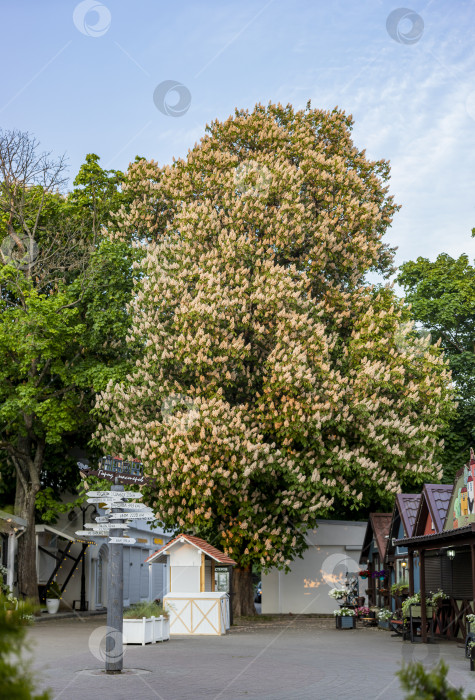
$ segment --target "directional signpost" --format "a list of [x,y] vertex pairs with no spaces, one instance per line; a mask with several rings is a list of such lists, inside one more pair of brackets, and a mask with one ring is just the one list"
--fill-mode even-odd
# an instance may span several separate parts
[[85,527],[95,531],[103,531],[103,530],[107,531],[111,529],[127,529],[129,526],[121,523],[115,523],[117,522],[112,523],[108,522],[109,523],[98,523],[100,524],[92,523],[85,523]]
[[120,519],[133,520],[133,519],[140,520],[138,519],[147,520],[153,520],[155,516],[152,511],[145,511],[141,512],[134,512],[126,513],[128,512],[115,513],[111,513],[110,519]]
[[[103,504],[106,515],[97,517],[96,522],[84,524],[87,529],[75,532],[79,537],[94,538],[107,537],[110,551],[107,584],[108,590],[106,652],[105,670],[110,674],[121,673],[123,666],[123,647],[122,643],[123,623],[123,545],[136,544],[136,539],[122,535],[129,527],[123,521],[138,520],[154,520],[154,512],[144,504],[130,501],[142,498],[142,492],[125,492],[122,483],[144,483],[146,479],[141,474],[139,463],[130,463],[107,457],[104,462],[106,469],[112,459],[114,470],[120,470],[120,474],[101,470],[100,476],[114,481],[110,491],[88,491],[88,503]],[[78,464],[83,475],[98,473],[90,471],[88,465]]]
[[143,494],[139,492],[127,492],[117,493],[110,491],[88,491],[87,495],[92,498],[98,498],[103,501],[104,499],[111,500],[111,499],[118,500],[133,498],[142,498]]
[[[106,673],[121,673],[123,666],[123,544],[115,543],[109,537],[109,544],[110,556],[107,574],[108,591],[107,622],[108,632],[106,638]],[[114,496],[119,492],[123,492],[124,488],[122,485],[113,485]],[[116,531],[119,537],[122,533],[122,529]],[[113,508],[117,504],[110,502]]]

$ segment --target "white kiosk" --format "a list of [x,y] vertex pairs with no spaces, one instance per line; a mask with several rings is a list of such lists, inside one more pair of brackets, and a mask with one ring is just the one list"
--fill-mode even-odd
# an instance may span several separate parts
[[164,606],[168,611],[170,618],[170,635],[223,635],[230,628],[229,597],[227,593],[215,591],[215,566],[233,566],[237,563],[222,552],[198,537],[187,535],[178,535],[149,557],[145,562],[169,563],[170,578],[169,593],[164,596]]

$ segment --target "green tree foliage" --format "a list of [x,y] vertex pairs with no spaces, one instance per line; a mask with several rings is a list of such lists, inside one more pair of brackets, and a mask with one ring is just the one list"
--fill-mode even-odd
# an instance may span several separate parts
[[86,227],[91,231],[95,241],[101,233],[101,229],[109,221],[110,215],[118,210],[122,202],[122,197],[117,196],[124,179],[124,175],[121,171],[105,170],[99,165],[100,157],[95,154],[88,154],[85,161],[74,180],[74,190],[68,194],[67,200],[80,226]]
[[[100,170],[97,156],[89,155],[78,176],[76,188],[70,196],[64,196],[56,190],[62,179],[62,163],[37,154],[38,146],[26,133],[0,133],[0,207],[5,225],[2,244],[14,242],[20,252],[17,257],[11,254],[11,246],[1,247],[7,253],[0,268],[0,447],[3,456],[2,472],[7,478],[13,467],[15,475],[15,511],[29,522],[25,533],[19,541],[18,560],[19,591],[31,598],[37,597],[34,528],[37,496],[42,487],[50,487],[39,505],[50,519],[52,508],[51,499],[67,481],[72,489],[77,483],[77,468],[72,472],[67,453],[78,442],[86,443],[94,427],[90,412],[93,395],[112,379],[119,380],[126,375],[131,350],[125,343],[128,320],[127,306],[132,291],[134,251],[124,242],[111,242],[104,229],[107,208],[118,209],[120,205],[120,173]],[[32,253],[31,241],[35,243],[34,256],[25,264],[23,252]]]
[[397,674],[399,677],[402,689],[406,692],[405,700],[475,700],[475,695],[471,693],[465,695],[463,689],[455,687],[447,680],[448,666],[442,659],[437,666],[430,670],[426,670],[422,663],[412,663],[402,668]]
[[35,688],[36,684],[32,673],[29,669],[27,662],[21,657],[25,650],[26,621],[35,609],[28,603],[20,601],[17,608],[12,608],[5,596],[0,593],[0,697],[10,700],[50,700],[51,696],[49,692],[36,693]]
[[469,448],[474,446],[475,440],[475,267],[470,264],[467,254],[455,259],[444,253],[438,256],[434,263],[423,257],[403,264],[397,281],[405,288],[407,302],[411,304],[411,313],[421,327],[431,334],[433,341],[439,341],[449,361],[456,390],[458,407],[444,435],[445,447],[442,459],[444,466],[444,480],[449,483],[453,481],[455,473],[466,461]]
[[[439,475],[439,434],[452,410],[447,373],[439,348],[400,338],[409,316],[388,286],[378,290],[365,285],[364,276],[370,269],[391,270],[392,254],[381,240],[396,208],[387,190],[389,164],[369,161],[351,142],[351,119],[343,113],[269,105],[212,124],[206,136],[183,159],[164,169],[141,161],[128,172],[137,196],[127,215],[117,219],[116,237],[148,241],[133,305],[133,325],[129,340],[144,348],[126,382],[110,384],[97,401],[105,423],[99,432],[104,448],[141,459],[155,482],[149,497],[164,525],[205,536],[236,559],[235,612],[248,614],[252,609],[251,565],[284,567],[305,548],[305,530],[337,506],[356,510],[376,499],[385,506],[399,488],[415,488]],[[246,594],[239,595],[241,576]]]

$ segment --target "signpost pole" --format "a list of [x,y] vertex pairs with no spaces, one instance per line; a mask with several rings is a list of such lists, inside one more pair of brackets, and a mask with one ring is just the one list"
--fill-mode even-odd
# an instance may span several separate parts
[[[107,626],[108,630],[106,638],[106,660],[105,667],[106,673],[111,674],[121,673],[123,666],[123,544],[109,544],[109,558],[107,582],[108,586],[107,611]],[[112,486],[110,490],[124,492],[124,487],[117,483],[117,478]],[[111,512],[120,512],[122,507],[118,504],[112,507]],[[122,536],[122,530],[115,530],[114,535]]]

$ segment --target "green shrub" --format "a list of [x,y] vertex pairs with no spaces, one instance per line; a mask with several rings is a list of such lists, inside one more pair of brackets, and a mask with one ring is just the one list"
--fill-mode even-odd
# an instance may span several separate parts
[[426,670],[421,663],[412,663],[397,671],[403,690],[409,693],[405,696],[405,700],[475,700],[475,695],[471,694],[465,696],[462,688],[456,688],[452,686],[446,678],[448,670],[447,664],[442,660],[437,666],[430,670]]
[[392,584],[390,590],[392,595],[400,595],[405,592],[408,591],[408,583],[404,581],[399,581],[399,582]]
[[47,590],[46,597],[48,599],[60,599],[62,594],[61,589],[59,585],[56,581],[52,581]]
[[0,698],[7,700],[50,700],[51,696],[47,691],[40,694],[35,694],[35,686],[32,675],[28,668],[28,664],[21,658],[21,653],[25,648],[25,640],[26,628],[34,613],[34,607],[25,601],[18,601],[16,607],[12,609],[10,600],[0,593]]
[[123,615],[124,619],[140,619],[144,617],[150,618],[151,616],[158,617],[162,615],[168,618],[168,613],[164,610],[163,606],[155,602],[144,601],[133,605],[125,611]]

